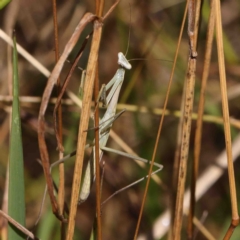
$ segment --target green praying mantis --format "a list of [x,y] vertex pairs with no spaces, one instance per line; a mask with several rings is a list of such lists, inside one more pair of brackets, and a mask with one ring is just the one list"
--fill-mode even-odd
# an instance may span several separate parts
[[[151,164],[151,162],[143,158],[136,156],[131,155],[127,153],[106,147],[107,143],[113,123],[123,112],[123,111],[116,114],[116,110],[119,96],[122,85],[124,80],[125,70],[131,70],[131,65],[126,58],[123,53],[119,52],[118,55],[118,61],[119,67],[113,78],[109,81],[107,85],[103,85],[99,95],[99,100],[103,101],[103,106],[106,106],[106,110],[103,116],[100,121],[99,128],[99,139],[100,157],[99,162],[101,161],[104,151],[111,152],[124,156],[128,158],[137,160],[142,162]],[[96,169],[95,164],[95,149],[94,147],[90,157],[87,163],[83,179],[83,183],[79,195],[79,204],[85,201],[88,197],[95,179],[95,173]],[[138,180],[119,190],[102,202],[102,204],[106,203],[108,200],[120,192],[144,180],[147,176]],[[66,161],[70,157],[76,154],[76,150],[70,154],[52,164],[51,167],[55,166],[60,163]],[[152,173],[152,175],[162,170],[163,166],[157,163],[153,163],[158,169]],[[106,91],[110,91],[109,92],[106,98]]]
[[[107,108],[100,122],[99,129],[99,135],[100,158],[99,160],[100,162],[103,155],[103,151],[115,152],[115,153],[137,160],[147,163],[152,163],[147,160],[139,157],[133,156],[123,152],[114,150],[106,147],[112,125],[115,120],[122,112],[116,114],[116,109],[120,92],[124,79],[125,69],[129,70],[131,69],[131,65],[127,60],[123,53],[119,52],[118,55],[118,61],[119,67],[113,78],[109,81],[107,85],[103,87],[99,94],[104,93],[109,90],[109,92],[106,98],[103,97],[103,101]],[[79,199],[79,203],[84,202],[88,197],[93,183],[95,178],[95,150],[94,147],[92,152],[90,160],[88,161],[83,181],[82,187],[80,191]],[[163,166],[159,164],[155,163],[153,164],[158,168],[155,172],[151,173],[154,174],[162,170]]]

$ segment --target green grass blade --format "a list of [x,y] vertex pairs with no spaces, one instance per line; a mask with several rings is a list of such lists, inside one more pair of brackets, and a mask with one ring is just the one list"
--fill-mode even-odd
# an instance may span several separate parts
[[11,0],[0,0],[0,9],[4,8]]
[[39,238],[40,239],[60,239],[60,231],[58,227],[57,226],[56,218],[55,217],[52,213],[52,211],[47,211],[43,216],[40,223],[38,227],[37,235]]
[[[8,207],[8,214],[13,218],[19,223],[25,227],[25,202],[24,179],[23,156],[22,142],[21,127],[19,106],[19,102],[18,95],[19,97],[18,74],[18,66],[16,44],[16,39],[14,35],[13,64],[13,94],[12,117],[11,127],[10,144],[9,171],[9,184]],[[11,240],[25,239],[24,235],[12,225],[9,223],[8,234],[8,239]]]

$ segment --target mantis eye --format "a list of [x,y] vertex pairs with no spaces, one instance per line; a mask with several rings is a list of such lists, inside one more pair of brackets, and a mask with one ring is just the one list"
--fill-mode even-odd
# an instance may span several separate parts
[[118,64],[127,69],[131,69],[133,67],[131,65],[126,58],[122,52],[119,52],[118,55]]

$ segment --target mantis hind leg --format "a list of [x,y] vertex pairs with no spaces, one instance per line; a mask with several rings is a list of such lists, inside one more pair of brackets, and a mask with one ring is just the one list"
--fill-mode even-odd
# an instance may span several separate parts
[[[148,160],[140,157],[136,156],[120,151],[106,147],[102,147],[101,149],[102,151],[106,151],[118,154],[119,155],[124,156],[128,158],[143,162],[149,164],[151,164],[151,161]],[[148,178],[149,176],[147,175],[133,182],[122,188],[118,190],[102,202],[102,206],[103,205],[113,197],[118,194],[127,189],[135,185]],[[153,171],[151,175],[152,176],[157,173],[163,169],[163,166],[160,164],[154,162],[153,164],[156,168],[157,166],[157,170]]]

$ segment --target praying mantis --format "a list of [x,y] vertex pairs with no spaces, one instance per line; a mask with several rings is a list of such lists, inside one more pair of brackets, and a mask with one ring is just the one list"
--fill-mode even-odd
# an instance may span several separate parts
[[[131,70],[131,65],[126,58],[122,52],[118,52],[118,61],[119,67],[114,76],[107,84],[108,85],[103,85],[102,90],[101,88],[99,99],[102,99],[104,106],[107,106],[106,110],[103,116],[100,121],[99,128],[99,135],[100,143],[99,141],[100,153],[100,157],[99,162],[101,161],[104,151],[112,152],[126,157],[132,159],[151,164],[151,161],[146,160],[146,159],[123,152],[106,147],[107,143],[113,123],[123,112],[123,111],[116,114],[116,109],[121,88],[124,80],[125,70]],[[95,164],[95,149],[94,146],[89,160],[87,164],[83,178],[83,182],[82,186],[80,190],[78,203],[80,204],[85,201],[88,197],[90,193],[93,184],[95,180],[95,173],[96,169]],[[106,203],[111,198],[122,191],[144,180],[147,176],[146,176],[132,183],[112,194],[112,195],[102,202],[102,204]],[[50,166],[53,167],[60,163],[65,161],[76,154],[76,150],[62,158]],[[157,170],[153,171],[152,176],[162,170],[163,166],[157,163],[153,163],[156,168],[157,166]],[[109,90],[107,97],[103,97],[107,90]],[[82,87],[82,81],[81,84]]]
[[[103,87],[101,92],[103,93],[107,91],[111,88],[105,100],[104,105],[108,105],[106,111],[104,115],[100,121],[99,129],[100,139],[99,145],[100,149],[100,158],[99,160],[100,162],[103,154],[103,151],[107,151],[116,152],[121,155],[147,163],[149,163],[149,161],[145,159],[127,154],[122,152],[109,149],[105,147],[107,143],[113,122],[122,112],[121,112],[116,115],[116,109],[120,92],[124,79],[125,69],[129,70],[131,69],[131,65],[127,60],[123,53],[119,52],[118,55],[118,61],[119,67],[113,78],[109,81],[107,85]],[[92,184],[95,178],[95,150],[93,147],[93,151],[91,155],[91,159],[88,161],[86,169],[82,186],[79,197],[79,203],[84,202],[87,198],[90,192]],[[158,166],[158,170],[152,173],[154,174],[161,170],[162,170],[163,166],[159,164],[155,163],[154,164],[157,168]]]
[[[107,106],[106,110],[103,116],[100,121],[99,128],[99,135],[100,143],[99,141],[100,152],[100,156],[99,163],[101,160],[103,155],[103,151],[113,152],[126,157],[140,161],[146,163],[151,163],[151,162],[143,158],[136,156],[131,155],[123,152],[108,148],[106,146],[110,133],[113,123],[123,112],[123,111],[116,114],[116,109],[121,88],[124,80],[125,70],[131,70],[131,65],[126,58],[122,52],[118,52],[118,61],[119,67],[113,78],[109,81],[107,85],[102,87],[99,98],[103,99],[103,105]],[[90,193],[92,185],[95,179],[95,149],[94,147],[92,153],[87,165],[84,176],[82,185],[79,196],[79,204],[85,201],[88,197]],[[142,178],[119,190],[103,202],[104,203],[110,199],[111,197],[124,190],[136,184],[145,179]],[[76,155],[76,150],[62,159],[54,163],[54,167],[57,164],[66,160],[71,156]],[[158,169],[152,173],[152,175],[162,170],[163,166],[157,163],[153,163]],[[107,90],[109,90],[107,97],[103,97]]]

